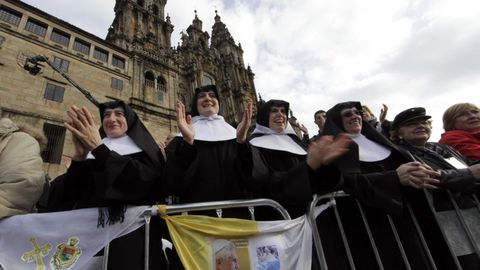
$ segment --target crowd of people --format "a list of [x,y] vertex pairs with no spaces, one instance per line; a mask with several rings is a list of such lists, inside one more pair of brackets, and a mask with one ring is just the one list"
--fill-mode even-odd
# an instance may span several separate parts
[[[456,227],[434,217],[429,208],[421,205],[430,202],[436,212],[449,214],[453,210],[449,198],[454,198],[462,208],[474,207],[478,202],[472,196],[480,179],[480,109],[472,103],[455,104],[446,110],[443,119],[445,132],[439,142],[429,142],[432,126],[425,109],[420,107],[406,109],[394,117],[393,122],[386,119],[388,107],[384,104],[378,120],[368,107],[358,102],[342,102],[327,110],[318,110],[313,116],[319,132],[309,139],[307,128],[297,123],[293,128],[289,121],[289,102],[281,100],[260,101],[255,111],[251,100],[245,101],[242,120],[234,127],[227,123],[221,115],[219,94],[215,84],[196,88],[189,113],[182,102],[177,102],[177,123],[180,133],[169,135],[165,142],[157,143],[134,111],[122,101],[103,102],[99,108],[100,128],[93,113],[84,107],[72,106],[67,112],[70,121],[64,125],[71,132],[74,148],[72,162],[67,171],[50,182],[47,211],[63,211],[93,207],[99,207],[98,227],[122,221],[127,205],[152,205],[158,203],[170,204],[256,198],[269,198],[278,201],[294,218],[304,214],[314,195],[343,190],[364,207],[369,226],[379,235],[376,242],[385,269],[397,269],[397,262],[402,256],[407,258],[413,269],[430,269],[429,257],[441,263],[440,269],[448,269],[457,259],[464,269],[480,269],[480,260],[475,252],[465,252],[464,242],[452,247],[444,229]],[[14,124],[10,119],[2,118],[0,124],[0,218],[36,211],[36,204],[44,191],[45,181],[40,154],[40,143]],[[138,230],[115,240],[109,245],[109,269],[143,269],[144,231]],[[352,225],[347,227],[347,234],[359,235],[351,245],[358,269],[374,269],[375,260],[371,250],[362,248],[363,235],[356,217],[345,215],[344,221]],[[399,249],[391,239],[385,226],[388,222],[393,223],[405,248]],[[150,269],[165,269],[165,258],[155,255],[150,258]],[[240,210],[222,211],[222,217],[250,218],[250,213]],[[149,254],[161,254],[161,241],[151,240]],[[152,226],[151,239],[159,239],[166,234],[160,226]],[[254,216],[260,220],[276,219],[271,213],[259,209]],[[405,213],[412,208],[419,220],[406,219]],[[428,254],[422,246],[422,241],[434,243]],[[414,232],[418,227],[427,232],[423,238]],[[303,139],[294,132],[294,127],[300,128],[304,134]],[[334,253],[339,247],[332,246],[325,254]],[[181,269],[181,262],[174,260],[172,265]],[[479,211],[470,218],[480,221]],[[451,251],[457,257],[452,259],[445,251]],[[253,130],[252,119],[256,110],[256,122]],[[332,269],[342,268],[341,263],[336,266],[334,261]],[[153,219],[153,223],[161,223],[161,219]],[[216,216],[216,212],[202,214]]]

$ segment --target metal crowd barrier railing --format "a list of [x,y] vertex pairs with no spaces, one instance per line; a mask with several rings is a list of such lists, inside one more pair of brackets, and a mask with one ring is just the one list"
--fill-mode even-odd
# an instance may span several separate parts
[[[182,214],[195,211],[216,210],[217,216],[222,217],[222,209],[226,209],[247,207],[249,211],[252,220],[255,220],[255,207],[265,206],[271,208],[279,213],[284,220],[290,220],[291,218],[288,212],[276,201],[269,199],[255,199],[251,200],[236,200],[220,201],[196,203],[172,205],[167,205],[166,210],[167,214]],[[143,215],[145,222],[145,243],[144,248],[145,252],[144,263],[144,269],[149,270],[150,221],[152,216],[158,216],[158,210],[155,206],[148,209],[143,213]],[[108,252],[109,246],[107,245],[104,250],[104,256],[102,266],[102,270],[108,270]]]
[[[347,200],[353,201],[361,218],[367,239],[364,244],[365,249],[371,249],[378,269],[388,269],[385,265],[385,260],[382,260],[375,238],[376,231],[372,229],[365,211],[365,206],[351,196],[340,191],[320,196],[315,195],[307,210],[307,217],[312,227],[312,234],[315,251],[313,255],[319,264],[320,269],[325,270],[329,269],[329,264],[325,254],[325,248],[329,248],[330,243],[321,238],[319,231],[324,228],[318,227],[314,209],[321,203],[327,203],[327,214],[332,215],[343,246],[347,268],[352,269],[358,269],[355,256],[352,252],[345,226],[352,226],[352,224],[345,224],[342,220],[343,213],[339,207]],[[196,211],[216,210],[218,217],[222,217],[222,209],[248,207],[251,219],[255,221],[255,207],[267,206],[278,212],[285,221],[291,219],[287,211],[278,203],[269,199],[256,199],[254,200],[237,200],[171,205],[166,206],[167,214],[183,214]],[[462,237],[468,240],[466,244],[471,251],[480,259],[480,227],[473,227],[469,216],[465,217],[465,210],[460,207],[451,191],[446,190],[446,194],[452,206],[454,214],[463,233]],[[410,202],[406,202],[405,218],[410,219],[425,256],[429,269],[446,268],[438,265],[431,253],[432,245],[425,236]],[[396,224],[390,215],[384,214],[387,221],[387,227],[392,234],[392,238],[399,252],[404,269],[416,269],[412,265],[412,259],[408,258]],[[145,211],[143,216],[145,221],[145,254],[144,269],[148,270],[150,223],[151,217],[159,214],[156,206]],[[449,228],[443,228],[442,233],[448,248],[453,266],[448,269],[462,269],[455,250],[455,239],[451,239],[447,236]],[[441,216],[446,211],[436,211],[430,192],[424,190],[432,215],[437,222],[441,223]],[[480,204],[478,198],[474,195],[469,195],[473,202],[476,213],[480,218]],[[104,253],[103,269],[108,270],[108,245]],[[326,215],[323,211],[318,217]]]
[[[314,198],[307,211],[309,220],[312,225],[313,240],[315,249],[315,256],[321,269],[326,270],[330,268],[325,253],[325,248],[328,248],[330,244],[324,238],[322,242],[319,231],[323,229],[317,227],[317,218],[314,213],[314,209],[320,203],[328,203],[330,210],[328,213],[322,212],[318,217],[329,214],[333,215],[343,247],[347,263],[347,268],[356,269],[355,258],[352,253],[348,238],[345,232],[345,225],[342,221],[341,212],[338,206],[346,200],[354,200],[358,208],[358,213],[362,220],[368,240],[365,244],[365,248],[371,248],[377,265],[378,269],[386,269],[381,257],[374,237],[375,233],[370,226],[367,216],[365,214],[365,207],[359,202],[351,196],[341,191],[320,196],[315,195]],[[468,239],[468,243],[461,243],[470,245],[471,254],[475,254],[480,261],[480,254],[479,249],[480,243],[480,213],[480,204],[478,198],[474,195],[468,195],[474,203],[476,211],[475,215],[479,218],[473,221],[470,214],[466,217],[466,210],[460,207],[451,191],[446,190],[445,192],[452,206],[454,212],[460,226],[459,232],[463,234],[462,238]],[[448,269],[463,269],[457,257],[454,246],[459,239],[449,239],[448,234],[453,235],[447,231],[455,229],[447,226],[442,228],[441,223],[441,215],[448,211],[436,211],[430,191],[424,190],[432,215],[439,225],[450,253],[453,266]],[[431,249],[433,244],[428,242],[424,234],[429,232],[422,231],[411,204],[406,201],[406,214],[412,223],[419,240],[420,244],[423,249],[429,269],[446,268],[442,265],[439,266],[432,256]],[[388,226],[393,235],[392,236],[399,251],[402,259],[404,269],[415,269],[412,265],[412,259],[407,257],[404,245],[400,237],[395,223],[390,215],[385,214],[385,217],[388,221]],[[348,224],[348,226],[357,226],[357,224]]]

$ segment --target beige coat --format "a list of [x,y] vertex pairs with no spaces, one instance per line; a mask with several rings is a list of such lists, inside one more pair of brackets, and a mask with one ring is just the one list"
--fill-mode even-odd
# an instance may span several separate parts
[[0,219],[6,217],[14,215],[35,212],[35,205],[42,193],[45,180],[42,164],[43,164],[38,143],[34,138],[26,133],[18,131],[18,128],[10,119],[4,118],[0,120]]

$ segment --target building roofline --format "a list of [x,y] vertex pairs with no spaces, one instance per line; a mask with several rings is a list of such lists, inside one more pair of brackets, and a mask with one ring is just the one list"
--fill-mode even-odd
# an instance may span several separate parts
[[16,6],[20,6],[20,7],[46,19],[60,25],[65,28],[69,29],[83,36],[85,36],[105,46],[110,48],[121,52],[127,55],[132,55],[132,52],[126,50],[101,38],[78,27],[72,24],[54,16],[43,11],[20,0],[4,0],[4,1]]

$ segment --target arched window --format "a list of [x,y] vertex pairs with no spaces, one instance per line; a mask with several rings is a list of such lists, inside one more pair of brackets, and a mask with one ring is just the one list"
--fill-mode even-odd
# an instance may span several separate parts
[[152,9],[152,13],[157,16],[159,15],[159,10],[157,5],[153,4],[151,7]]
[[207,75],[203,75],[202,81],[202,85],[211,85],[215,84],[213,78],[211,76]]
[[152,71],[147,71],[145,74],[145,86],[155,88],[155,77]]
[[164,78],[160,76],[158,77],[157,78],[157,85],[156,92],[158,101],[163,101],[164,99],[164,95],[166,92],[167,91],[166,86],[166,82]]

